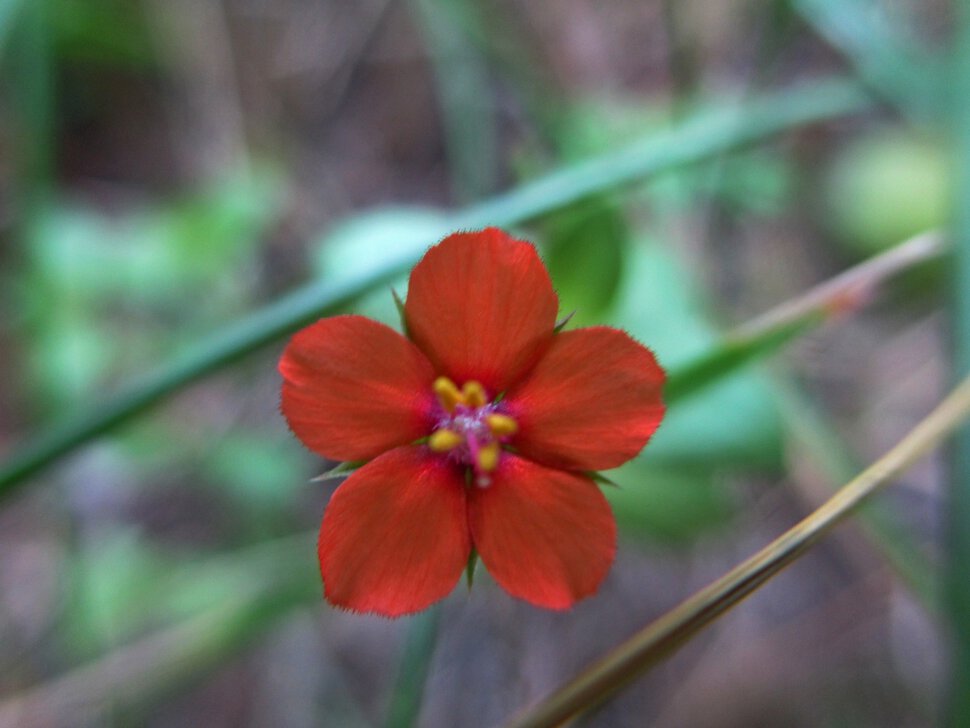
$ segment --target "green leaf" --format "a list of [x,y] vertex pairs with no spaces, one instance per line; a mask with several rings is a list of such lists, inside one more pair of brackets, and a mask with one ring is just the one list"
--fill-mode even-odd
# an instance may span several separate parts
[[[953,444],[944,507],[946,529],[943,590],[948,620],[946,638],[950,674],[947,687],[949,693],[942,723],[953,727],[970,725],[970,617],[970,581],[966,567],[970,561],[970,425],[966,425],[957,433]],[[970,205],[966,204],[970,196],[970,7],[960,2],[956,7],[957,31],[948,76],[951,82],[952,117],[950,158],[955,172],[955,189],[952,228],[954,256],[950,269],[950,290],[952,298],[953,361],[951,375],[956,381],[970,375]]]
[[551,217],[545,227],[543,238],[544,257],[560,298],[560,307],[576,312],[577,321],[581,324],[599,320],[601,313],[613,303],[622,274],[628,230],[618,207],[601,196],[562,211]]
[[851,62],[854,72],[870,88],[895,105],[913,122],[935,122],[939,119],[946,96],[949,77],[939,55],[935,57],[925,48],[919,47],[911,30],[917,22],[922,7],[881,3],[870,0],[794,0],[793,7],[830,45],[841,52]]
[[278,508],[280,504],[288,503],[288,497],[304,486],[304,461],[301,453],[289,447],[286,441],[256,432],[231,432],[212,444],[210,452],[205,461],[205,471],[207,475],[241,500],[259,508]]
[[[341,222],[312,244],[315,251],[313,259],[314,272],[322,281],[338,281],[348,276],[365,275],[373,269],[374,261],[384,259],[388,256],[418,258],[432,244],[453,231],[446,213],[432,208],[403,206],[383,208],[365,212]],[[373,290],[354,303],[354,312],[390,325],[403,323],[397,290],[407,290],[407,275],[403,271],[392,283],[392,298],[388,297],[385,289]]]
[[702,532],[722,526],[734,513],[735,501],[734,494],[711,472],[683,467],[675,469],[650,466],[648,458],[642,458],[609,473],[624,487],[606,489],[604,493],[611,505],[622,534],[647,543],[663,542],[678,543],[688,542]]
[[[705,381],[709,386],[670,408],[661,427],[646,448],[642,457],[653,463],[672,463],[706,467],[743,466],[775,467],[780,463],[781,445],[780,419],[769,388],[751,371],[739,371],[717,381],[703,362],[687,380]],[[612,320],[654,351],[663,367],[670,373],[693,365],[716,348],[721,338],[716,329],[708,322],[693,284],[674,259],[654,245],[643,241],[630,247],[628,264]]]
[[827,315],[825,311],[812,310],[791,321],[786,321],[777,326],[758,332],[754,335],[727,339],[709,351],[668,371],[668,376],[664,389],[664,401],[669,406],[682,401],[744,366],[773,353],[789,342],[813,329],[825,321]]
[[0,60],[2,60],[6,41],[15,26],[18,12],[26,0],[0,0]]

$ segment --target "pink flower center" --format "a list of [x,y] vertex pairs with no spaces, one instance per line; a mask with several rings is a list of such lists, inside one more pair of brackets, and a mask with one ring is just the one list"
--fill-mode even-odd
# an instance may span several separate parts
[[515,419],[501,412],[498,404],[489,401],[482,385],[474,380],[466,382],[460,391],[449,378],[439,377],[432,386],[442,409],[442,414],[428,441],[431,450],[441,453],[447,453],[449,457],[473,469],[476,486],[485,487],[491,484],[491,474],[498,466],[502,451],[502,445],[519,429]]

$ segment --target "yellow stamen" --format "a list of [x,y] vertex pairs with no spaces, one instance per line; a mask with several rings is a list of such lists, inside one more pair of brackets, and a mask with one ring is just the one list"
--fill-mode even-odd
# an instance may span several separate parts
[[516,433],[518,429],[517,421],[508,415],[498,414],[490,414],[485,417],[485,421],[490,431],[494,436],[499,437],[511,435]]
[[447,452],[457,447],[463,443],[464,439],[460,434],[447,429],[438,429],[430,435],[428,442],[430,449],[435,452]]
[[476,408],[484,406],[487,402],[485,391],[483,387],[478,381],[470,380],[465,383],[462,390],[462,397],[466,405],[470,407]]
[[500,453],[500,446],[498,442],[491,442],[479,449],[477,453],[477,461],[478,469],[483,472],[491,472],[497,467]]
[[464,403],[464,399],[462,394],[452,380],[446,377],[441,376],[434,381],[432,388],[436,395],[443,409],[449,413],[453,412],[457,404]]

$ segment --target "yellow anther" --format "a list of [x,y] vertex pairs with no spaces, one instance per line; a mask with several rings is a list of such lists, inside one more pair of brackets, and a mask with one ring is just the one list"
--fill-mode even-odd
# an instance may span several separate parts
[[462,390],[462,397],[466,405],[470,407],[476,408],[484,406],[487,402],[485,391],[483,387],[478,381],[470,380],[465,383]]
[[447,452],[459,446],[464,442],[464,438],[459,434],[453,431],[446,429],[438,429],[430,435],[428,442],[429,447],[432,451],[439,452]]
[[516,433],[518,429],[517,421],[508,415],[498,414],[490,414],[485,417],[485,421],[490,431],[494,436],[499,437],[511,435]]
[[441,376],[434,381],[432,388],[436,395],[443,409],[449,413],[453,412],[457,404],[464,403],[463,395],[449,378]]
[[500,446],[498,442],[491,442],[478,450],[476,459],[479,471],[484,472],[491,472],[497,467],[500,453]]

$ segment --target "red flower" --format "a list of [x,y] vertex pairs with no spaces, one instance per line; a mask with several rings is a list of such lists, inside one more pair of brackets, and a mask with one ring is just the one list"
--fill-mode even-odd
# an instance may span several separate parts
[[636,455],[658,427],[665,409],[660,396],[665,376],[651,352],[621,331],[601,326],[555,333],[558,300],[548,275],[533,246],[492,227],[481,232],[453,234],[429,250],[412,271],[404,313],[408,338],[381,324],[353,314],[324,319],[295,334],[278,365],[283,378],[282,410],[293,432],[312,450],[333,460],[366,461],[335,492],[324,515],[317,548],[326,596],[336,606],[393,617],[415,612],[446,596],[460,578],[474,547],[493,578],[511,594],[539,606],[561,610],[596,591],[614,558],[616,535],[611,509],[589,472],[618,466]]

